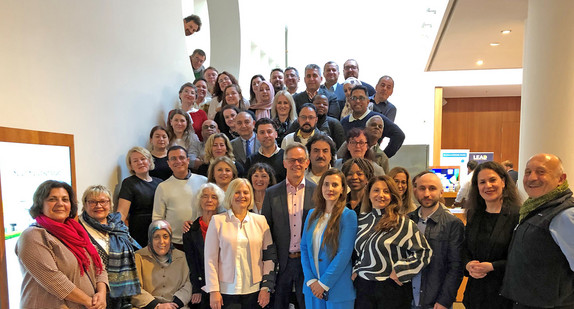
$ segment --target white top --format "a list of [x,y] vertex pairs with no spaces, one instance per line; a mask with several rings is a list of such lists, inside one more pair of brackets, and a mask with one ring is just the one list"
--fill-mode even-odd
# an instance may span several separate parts
[[231,295],[242,295],[254,293],[260,291],[260,282],[251,285],[252,277],[252,272],[250,260],[249,240],[244,225],[249,224],[251,220],[249,211],[241,223],[232,210],[228,210],[228,216],[239,225],[237,236],[237,251],[235,261],[235,277],[233,282],[229,283],[219,281],[220,289],[220,293]]
[[[329,213],[325,213],[322,218],[320,218],[313,232],[312,244],[313,248],[313,254],[314,264],[317,271],[317,276],[320,281],[319,259],[318,257],[323,238],[323,234],[326,227],[331,214]],[[308,286],[317,281],[318,281],[322,288],[327,291],[331,288],[321,282],[316,279],[312,279],[308,281],[307,280],[306,285]]]
[[221,108],[221,102],[216,99],[218,98],[214,97],[206,104],[209,104],[209,107],[207,115],[210,120],[213,120],[217,112],[217,110],[220,106]]

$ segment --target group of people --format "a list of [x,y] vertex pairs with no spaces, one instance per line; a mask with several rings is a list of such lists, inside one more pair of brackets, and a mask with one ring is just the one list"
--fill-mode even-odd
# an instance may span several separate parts
[[[82,198],[83,212],[79,215],[75,194],[68,184],[46,180],[36,191],[30,213],[36,222],[21,234],[16,250],[23,269],[22,308],[192,308],[289,308],[290,303],[299,308],[451,308],[464,275],[469,277],[464,299],[466,308],[525,308],[574,306],[574,245],[570,234],[574,228],[574,202],[559,158],[542,153],[529,159],[524,176],[524,186],[530,198],[522,206],[514,182],[501,164],[493,162],[479,163],[472,176],[466,205],[467,227],[443,205],[441,181],[433,172],[423,171],[412,178],[406,168],[389,166],[388,159],[398,152],[406,136],[394,122],[396,107],[388,101],[395,83],[390,76],[382,76],[374,88],[358,79],[358,63],[350,58],[344,65],[345,83],[338,83],[339,66],[330,60],[322,68],[313,64],[305,66],[305,90],[297,93],[298,71],[294,68],[272,69],[269,82],[260,74],[251,78],[250,99],[244,98],[234,75],[208,66],[194,82],[181,85],[179,92],[180,106],[168,113],[167,126],[153,126],[149,136],[149,149],[133,146],[125,157],[130,176],[122,181],[116,208],[110,191],[102,186],[89,186]],[[390,139],[384,150],[380,146],[383,138]],[[201,62],[206,56],[194,52]]]

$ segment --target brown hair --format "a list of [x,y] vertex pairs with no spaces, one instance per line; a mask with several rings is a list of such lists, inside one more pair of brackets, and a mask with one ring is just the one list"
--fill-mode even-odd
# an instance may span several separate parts
[[372,209],[372,205],[370,199],[370,192],[375,183],[381,181],[386,184],[390,192],[391,200],[388,206],[384,209],[384,213],[383,215],[375,227],[375,231],[389,231],[397,227],[400,221],[401,214],[399,213],[402,203],[398,190],[393,179],[388,176],[385,175],[374,177],[368,182],[366,193],[365,193],[361,208],[361,212],[370,212]]

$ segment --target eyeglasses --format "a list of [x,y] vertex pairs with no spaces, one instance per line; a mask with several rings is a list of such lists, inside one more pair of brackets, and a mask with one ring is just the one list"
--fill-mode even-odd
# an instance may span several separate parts
[[354,96],[350,97],[350,100],[355,101],[365,101],[369,98],[362,96],[358,96],[360,97]]
[[110,200],[88,200],[87,202],[89,206],[94,207],[98,205],[98,204],[102,206],[103,207],[108,206],[110,202]]
[[315,116],[299,116],[300,119],[304,121],[311,120],[315,119],[317,117]]
[[203,126],[203,129],[214,129],[217,127],[214,125],[207,125]]
[[286,161],[290,164],[295,164],[295,162],[300,163],[298,164],[303,164],[305,163],[307,159],[305,158],[286,158],[285,161]]
[[348,144],[355,146],[362,146],[360,147],[367,145],[367,142],[361,141],[349,141]]

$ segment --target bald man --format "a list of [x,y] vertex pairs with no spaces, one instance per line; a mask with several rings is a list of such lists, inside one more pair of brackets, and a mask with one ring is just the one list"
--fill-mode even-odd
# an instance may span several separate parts
[[520,209],[520,221],[514,232],[513,238],[510,244],[502,290],[502,295],[514,301],[514,308],[574,308],[574,200],[566,179],[561,160],[555,154],[536,154],[528,160],[523,178],[524,188],[529,197]]
[[450,308],[456,299],[458,289],[463,277],[463,267],[460,254],[460,250],[464,235],[464,226],[461,220],[451,214],[445,206],[440,202],[443,194],[442,183],[437,175],[429,171],[425,171],[416,175],[415,196],[421,206],[408,215],[417,225],[419,229],[424,235],[433,250],[431,263],[412,279],[413,297],[412,308],[418,308],[425,309],[429,308],[440,309]]

